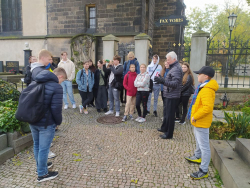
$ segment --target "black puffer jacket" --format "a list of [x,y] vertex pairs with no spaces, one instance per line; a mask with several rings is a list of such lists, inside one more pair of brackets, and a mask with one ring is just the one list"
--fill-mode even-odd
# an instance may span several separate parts
[[174,63],[169,66],[169,71],[166,77],[165,76],[165,80],[163,88],[163,96],[167,98],[180,98],[183,74],[181,67],[178,61],[175,61]]
[[36,75],[32,71],[32,77],[35,76],[35,81],[41,83],[45,83],[46,81],[45,87],[45,91],[44,104],[45,106],[48,110],[43,118],[38,122],[32,125],[39,126],[45,126],[47,117],[49,117],[48,121],[48,125],[57,124],[55,125],[60,125],[62,121],[62,107],[63,91],[62,86],[58,83],[58,79],[56,75],[51,72],[47,70],[43,70]]
[[186,82],[182,87],[181,92],[181,96],[192,96],[190,95],[194,93],[192,93],[193,88],[192,85],[193,81],[191,75],[190,76],[189,74]]

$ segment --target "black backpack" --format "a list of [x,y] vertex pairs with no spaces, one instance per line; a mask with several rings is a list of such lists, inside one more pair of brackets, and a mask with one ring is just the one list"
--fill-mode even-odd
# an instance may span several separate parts
[[[19,100],[18,108],[15,115],[15,118],[20,121],[27,122],[30,124],[33,124],[39,122],[44,116],[47,111],[46,107],[44,105],[45,85],[45,83],[38,83],[34,81],[26,88],[22,91]],[[44,126],[47,127],[47,125]]]
[[151,75],[150,78],[149,88],[149,92],[152,93],[153,89],[153,80],[151,78],[158,66],[158,64],[155,69]]

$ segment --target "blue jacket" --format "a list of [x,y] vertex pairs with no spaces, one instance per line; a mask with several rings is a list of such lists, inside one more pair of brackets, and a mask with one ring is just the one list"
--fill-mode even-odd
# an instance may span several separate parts
[[[86,69],[83,69],[78,71],[76,77],[76,81],[78,85],[78,90],[85,92],[87,92],[87,81],[88,79],[88,84],[89,92],[93,92],[92,91],[94,84],[95,80],[94,82],[94,73],[92,73],[89,69],[88,72],[88,78],[85,70]],[[83,70],[83,74],[81,76],[81,74]]]
[[135,72],[138,74],[136,75],[140,74],[140,66],[138,60],[137,62],[137,58],[132,59],[134,60],[128,60],[128,61],[124,63],[123,68],[123,77],[127,74],[129,70],[130,64],[135,64],[135,69],[136,67]]
[[48,125],[54,125],[52,124],[60,125],[62,121],[62,112],[63,94],[63,90],[62,86],[57,82],[59,82],[57,76],[51,72],[47,70],[44,70],[35,75],[33,71],[32,76],[36,77],[35,78],[36,82],[41,83],[45,83],[46,81],[45,87],[45,91],[44,104],[45,106],[48,110],[43,118],[38,122],[32,125],[41,126],[45,126],[48,116]]
[[[165,68],[166,70],[163,77],[165,78],[167,74],[169,71],[170,70]],[[161,84],[161,91],[163,91],[163,84]]]

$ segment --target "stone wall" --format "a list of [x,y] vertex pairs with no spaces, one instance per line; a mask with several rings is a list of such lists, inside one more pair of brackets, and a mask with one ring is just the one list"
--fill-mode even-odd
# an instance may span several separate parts
[[[141,24],[142,4],[141,0],[130,0],[125,2],[122,0],[92,0],[91,3],[96,5],[96,20],[97,24],[96,33],[113,33],[136,32],[140,32],[141,28]],[[48,6],[47,12],[48,16],[48,33],[53,35],[58,34],[73,34],[82,33],[87,31],[86,8],[90,1],[88,0],[78,1],[80,0],[50,0],[46,2]]]
[[2,31],[2,18],[1,5],[1,0],[0,1],[0,34]]
[[[153,35],[152,40],[153,38],[153,53],[159,55],[161,60],[161,64],[165,59],[165,57],[167,53],[167,49],[168,45],[169,42],[178,44],[179,42],[180,26],[176,26],[174,25],[172,26],[162,26],[158,27],[154,26]],[[156,10],[154,14],[154,22],[158,21],[160,17],[172,15],[174,14],[177,15],[177,11],[176,2],[175,0],[170,0],[166,2],[166,0],[157,0],[157,3],[155,3],[155,10]],[[177,52],[177,44],[176,47],[175,51]]]

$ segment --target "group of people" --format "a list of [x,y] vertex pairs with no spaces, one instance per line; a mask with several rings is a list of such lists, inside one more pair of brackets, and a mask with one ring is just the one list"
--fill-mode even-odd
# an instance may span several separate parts
[[[199,171],[191,174],[191,178],[198,179],[208,177],[208,167],[210,160],[209,135],[209,130],[212,120],[212,113],[215,96],[215,92],[218,88],[217,82],[211,78],[214,76],[214,70],[210,67],[204,66],[200,71],[194,71],[198,76],[199,84],[195,90],[194,83],[194,78],[188,62],[180,65],[175,52],[168,52],[163,69],[159,63],[160,59],[158,55],[154,55],[150,65],[140,64],[134,56],[133,51],[128,54],[129,60],[122,65],[120,56],[115,55],[112,61],[104,60],[97,60],[97,69],[91,60],[83,62],[83,69],[79,70],[76,75],[76,80],[82,101],[82,105],[79,105],[80,113],[88,114],[87,106],[95,106],[98,112],[104,111],[107,116],[115,113],[115,116],[120,116],[120,98],[122,98],[121,92],[125,89],[126,101],[124,116],[122,121],[132,120],[135,108],[139,116],[134,120],[142,123],[146,121],[146,117],[150,110],[152,92],[154,95],[153,115],[157,116],[158,97],[161,90],[162,100],[163,98],[163,121],[161,127],[157,130],[163,133],[160,137],[163,139],[172,139],[174,133],[175,121],[179,121],[180,124],[185,124],[186,115],[194,127],[194,131],[196,142],[196,146],[195,155],[184,158],[190,162],[201,163]],[[49,64],[52,58],[51,54],[46,50],[42,50],[39,54],[39,61],[31,64],[31,80],[36,81],[53,81],[45,84],[45,105],[52,110],[47,112],[43,119],[34,125],[30,125],[34,142],[34,152],[37,165],[38,181],[44,181],[55,178],[59,172],[49,172],[48,168],[52,164],[47,162],[49,150],[55,131],[56,125],[60,125],[62,121],[62,98],[64,103],[64,109],[68,109],[67,95],[68,93],[72,108],[76,108],[76,104],[72,90],[72,81],[75,76],[75,64],[67,58],[67,52],[62,53],[62,59],[54,71],[55,75],[51,72]],[[180,103],[182,103],[183,109],[183,114],[180,119],[178,109]],[[192,101],[188,110],[188,101],[193,93]],[[43,126],[44,122],[48,120],[47,130]],[[142,113],[141,106],[144,108]],[[60,83],[62,87],[58,87]]]

